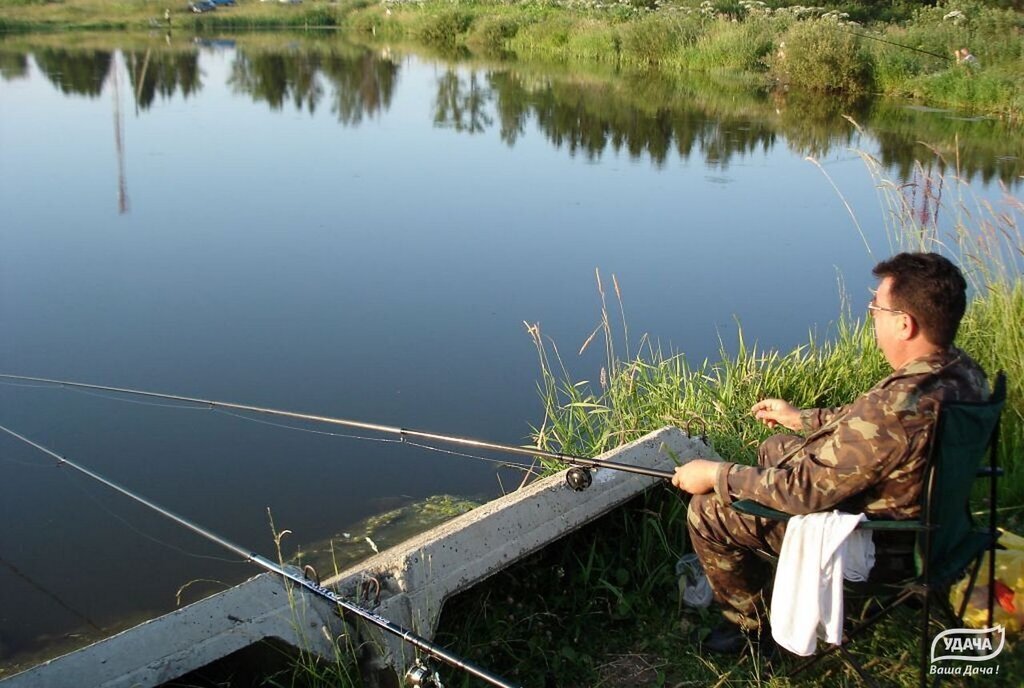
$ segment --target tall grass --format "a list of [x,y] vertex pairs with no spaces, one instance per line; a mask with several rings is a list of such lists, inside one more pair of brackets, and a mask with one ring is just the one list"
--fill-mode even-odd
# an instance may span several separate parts
[[[720,453],[731,460],[754,462],[756,446],[770,432],[749,416],[749,407],[762,397],[782,397],[801,407],[833,406],[848,403],[888,373],[887,365],[877,348],[869,321],[844,309],[826,339],[812,339],[791,351],[763,350],[747,344],[742,327],[737,327],[737,349],[732,354],[722,345],[719,360],[692,364],[683,353],[667,352],[644,335],[635,352],[631,352],[618,283],[612,278],[619,310],[610,309],[603,279],[596,275],[601,307],[600,323],[578,353],[602,341],[606,359],[594,383],[572,377],[555,342],[543,336],[538,325],[527,326],[538,352],[544,419],[533,431],[539,447],[588,454],[596,454],[664,425],[702,426]],[[889,253],[905,250],[940,251],[958,261],[970,283],[972,296],[956,342],[991,374],[1003,369],[1010,382],[999,456],[1008,476],[1001,482],[1002,503],[1024,503],[1024,240],[1020,224],[1024,203],[1007,193],[1000,203],[976,199],[953,165],[950,173],[922,174],[909,184],[884,179],[878,160],[862,155],[880,190],[888,223]]]
[[[710,625],[706,613],[687,612],[677,607],[674,575],[669,566],[686,548],[685,508],[681,493],[666,487],[652,492],[568,538],[564,546],[547,551],[509,569],[447,605],[440,633],[460,651],[529,684],[568,685],[792,685],[759,658],[720,662],[699,653],[693,635]],[[592,456],[668,423],[705,433],[720,454],[734,461],[754,462],[756,445],[771,432],[749,416],[749,407],[759,398],[778,395],[802,407],[846,404],[890,372],[867,321],[843,308],[829,337],[814,339],[788,352],[750,347],[740,327],[733,353],[723,345],[718,360],[691,364],[683,354],[664,350],[645,335],[632,344],[618,281],[597,275],[600,322],[581,348],[604,347],[604,363],[592,382],[572,376],[556,343],[543,335],[537,325],[526,326],[538,352],[543,421],[533,430],[538,446]],[[1020,233],[1021,201],[1008,195],[998,204],[974,200],[952,164],[944,176],[920,174],[914,190],[883,178],[877,160],[863,156],[879,185],[890,231],[888,250],[939,250],[958,259],[971,284],[972,296],[957,342],[991,373],[1005,369],[1009,380],[1009,399],[1004,416],[999,462],[1008,472],[1001,484],[1002,503],[1012,505],[1002,523],[1018,529],[1024,494],[1024,400],[1021,393],[1024,377],[1024,243]],[[873,668],[897,685],[916,685],[915,642],[904,628],[916,622],[913,611],[878,626],[862,648]],[[857,675],[831,657],[803,678],[801,686],[859,686]],[[1008,677],[1024,669],[1023,653],[1007,651],[999,660]],[[632,682],[616,683],[615,668],[624,661],[637,673]],[[929,214],[922,213],[919,200],[926,191],[933,195]]]

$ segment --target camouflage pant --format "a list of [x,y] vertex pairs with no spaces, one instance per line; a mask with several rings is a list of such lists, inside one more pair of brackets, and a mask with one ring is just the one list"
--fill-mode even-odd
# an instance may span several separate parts
[[[749,631],[759,629],[762,619],[767,619],[768,606],[764,596],[764,591],[771,577],[771,566],[756,552],[763,551],[776,556],[780,551],[785,529],[785,523],[742,514],[732,509],[714,492],[701,495],[694,495],[691,499],[688,512],[688,528],[692,545],[704,568],[716,599],[722,605],[724,617]],[[764,467],[774,467],[786,453],[803,439],[792,435],[775,435],[761,444],[758,451],[759,464]]]

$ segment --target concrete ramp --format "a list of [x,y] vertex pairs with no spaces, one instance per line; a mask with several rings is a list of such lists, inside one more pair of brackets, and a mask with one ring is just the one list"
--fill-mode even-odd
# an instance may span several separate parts
[[[412,648],[393,636],[361,623],[358,639],[327,602],[304,591],[289,590],[278,576],[264,573],[233,588],[1,681],[2,688],[152,687],[209,664],[229,654],[267,638],[274,638],[332,660],[339,648],[362,646],[372,655],[364,665],[369,683],[394,684],[415,658]],[[445,600],[580,527],[644,491],[659,479],[607,469],[595,469],[593,485],[581,493],[568,488],[563,471],[488,503],[375,556],[325,582],[356,603],[430,640],[433,635]],[[672,456],[690,458],[718,458],[705,443],[669,426],[598,457],[651,468],[672,469]]]

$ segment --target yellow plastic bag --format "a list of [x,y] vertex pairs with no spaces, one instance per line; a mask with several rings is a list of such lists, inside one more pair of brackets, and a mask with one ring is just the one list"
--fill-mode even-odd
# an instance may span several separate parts
[[[1003,625],[1007,633],[1019,633],[1024,626],[1024,538],[1007,531],[1002,531],[998,543],[1005,548],[996,551],[994,623]],[[967,626],[979,628],[988,626],[989,565],[987,552],[983,558],[975,586],[968,601],[963,621]],[[959,610],[970,577],[966,577],[951,587],[950,601],[954,610]]]

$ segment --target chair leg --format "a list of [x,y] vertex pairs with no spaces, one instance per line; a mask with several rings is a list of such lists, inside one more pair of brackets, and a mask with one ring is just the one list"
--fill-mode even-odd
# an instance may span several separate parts
[[[880,610],[875,612],[865,620],[855,626],[848,632],[844,634],[842,645],[830,645],[825,649],[800,663],[786,675],[791,678],[806,670],[828,655],[838,651],[851,663],[857,673],[863,678],[862,670],[843,645],[850,643],[853,637],[874,625],[885,617],[891,611],[915,595],[913,589],[903,592],[892,601]],[[870,679],[864,679],[870,684]]]
[[878,688],[878,684],[867,674],[865,673],[860,664],[851,654],[844,645],[837,645],[838,650],[842,655],[846,662],[853,667],[856,672],[863,683],[873,688]]
[[932,592],[930,588],[925,586],[923,597],[923,617],[921,633],[919,665],[919,682],[920,688],[927,688],[928,662],[930,649],[928,638],[930,627],[931,598]]
[[[958,622],[962,624],[964,615],[966,611],[970,597],[974,589],[981,566],[981,557],[979,556],[975,561],[971,571],[971,575],[967,585],[964,591],[963,597],[959,609],[955,612]],[[989,624],[991,627],[991,620]]]

